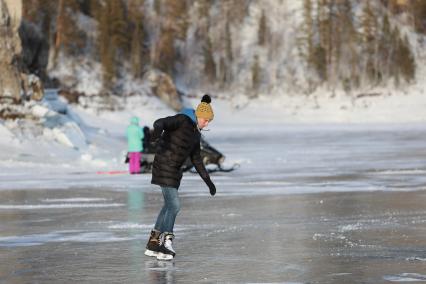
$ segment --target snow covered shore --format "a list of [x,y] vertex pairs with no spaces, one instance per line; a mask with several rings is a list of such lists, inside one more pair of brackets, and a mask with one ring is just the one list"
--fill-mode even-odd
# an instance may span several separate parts
[[[131,116],[136,115],[140,117],[142,125],[152,126],[155,119],[175,113],[155,98],[138,96],[130,97],[123,101],[120,111],[97,111],[95,106],[87,108],[68,104],[61,98],[51,91],[41,104],[35,104],[30,107],[33,116],[39,117],[38,121],[1,121],[0,126],[0,165],[2,180],[11,182],[16,179],[16,187],[24,187],[25,183],[18,181],[24,173],[31,180],[43,175],[59,175],[69,173],[93,173],[112,170],[126,171],[127,165],[123,163],[126,150],[125,128]],[[326,96],[316,98],[299,96],[268,97],[264,96],[248,101],[244,96],[235,95],[232,100],[213,98],[215,117],[209,128],[204,134],[207,139],[222,151],[226,150],[229,163],[253,158],[245,157],[239,152],[232,161],[233,149],[239,145],[229,146],[228,136],[252,139],[257,136],[260,141],[288,135],[295,132],[319,132],[328,130],[357,131],[393,130],[402,131],[412,129],[424,130],[424,123],[426,119],[426,96],[420,91],[411,94],[380,96],[360,96],[355,99],[344,96],[331,98]],[[196,106],[199,99],[193,98],[183,102],[188,106]],[[93,178],[88,178],[87,183],[94,183]],[[282,148],[288,147],[282,140]],[[256,156],[256,160],[261,160],[262,156]],[[261,142],[258,147],[263,151]],[[253,151],[258,151],[254,146]]]

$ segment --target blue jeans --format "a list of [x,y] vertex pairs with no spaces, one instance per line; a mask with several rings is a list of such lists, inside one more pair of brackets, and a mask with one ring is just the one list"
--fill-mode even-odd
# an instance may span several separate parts
[[161,187],[164,199],[164,204],[159,214],[154,228],[161,232],[166,232],[173,233],[173,229],[175,221],[177,215],[180,210],[180,203],[178,195],[178,191],[176,188],[168,187]]

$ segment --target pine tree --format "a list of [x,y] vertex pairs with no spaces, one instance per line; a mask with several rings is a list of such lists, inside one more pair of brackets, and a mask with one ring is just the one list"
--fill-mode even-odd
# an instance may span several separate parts
[[232,70],[231,68],[233,60],[232,41],[232,37],[230,27],[230,23],[228,19],[229,18],[226,18],[225,27],[224,25],[225,30],[223,34],[224,38],[220,40],[223,42],[224,46],[223,54],[221,57],[219,65],[220,81],[222,87],[224,87],[231,82],[232,82]]
[[252,89],[253,91],[257,91],[259,88],[261,81],[261,68],[259,63],[259,59],[258,55],[255,55],[253,61],[251,69],[252,77]]
[[378,65],[380,68],[381,79],[385,79],[389,78],[391,73],[390,66],[392,55],[395,49],[392,45],[392,37],[390,24],[389,19],[387,14],[385,14],[382,19],[381,27],[381,31],[378,44]]
[[229,67],[227,63],[225,58],[222,56],[219,61],[219,80],[220,86],[221,88],[225,88],[225,87],[228,82],[228,78],[230,77],[229,72]]
[[110,6],[109,11],[110,16],[109,21],[110,27],[111,43],[114,50],[114,57],[119,57],[119,61],[123,61],[123,58],[128,59],[127,56],[129,54],[131,38],[131,34],[128,33],[129,28],[128,21],[128,17],[125,4],[122,0],[111,0],[107,1]]
[[328,16],[328,0],[318,0],[317,5],[317,13],[316,24],[318,28],[318,36],[319,40],[317,45],[315,46],[314,53],[315,62],[314,63],[318,76],[324,81],[328,81],[328,67],[330,55],[328,52],[329,50],[330,36],[330,22]]
[[160,37],[156,44],[155,49],[155,56],[153,62],[153,66],[168,74],[172,75],[174,71],[174,66],[176,58],[175,39],[172,31],[167,29],[162,29]]
[[22,17],[28,21],[39,26],[43,35],[45,35],[47,42],[46,42],[50,48],[48,63],[52,66],[55,64],[54,59],[57,56],[56,51],[54,48],[56,39],[56,25],[55,21],[57,16],[56,16],[58,9],[58,1],[40,0],[28,0],[24,2],[22,13]]
[[327,65],[326,50],[319,44],[317,44],[314,49],[314,55],[315,61],[313,62],[314,64],[315,69],[319,77],[322,81],[326,81],[327,79]]
[[408,83],[412,81],[415,77],[415,59],[412,53],[410,48],[410,44],[406,35],[403,39],[399,39],[399,41],[397,53],[397,66],[399,66],[400,73],[403,79]]
[[223,1],[218,1],[221,6],[221,8],[223,15],[227,17],[231,24],[237,24],[242,22],[247,15],[249,6],[251,2],[252,1],[244,0],[221,0]]
[[213,57],[212,43],[210,38],[208,35],[206,41],[204,48],[203,46],[204,62],[204,73],[212,84],[216,81],[216,64]]
[[165,0],[164,4],[161,5],[160,10],[162,18],[162,22],[158,39],[154,46],[153,56],[152,60],[153,66],[171,75],[174,73],[174,66],[180,59],[180,54],[177,48],[177,41],[185,41],[188,27],[188,17],[187,12],[188,8],[186,0]]
[[75,15],[79,10],[79,6],[77,0],[59,0],[57,8],[56,21],[56,28],[54,50],[53,65],[56,65],[57,58],[60,52],[64,52],[65,54],[72,55],[78,54],[81,51],[85,44],[84,34],[78,30]]
[[375,20],[376,16],[370,4],[370,0],[367,0],[365,5],[364,6],[362,18],[363,42],[367,52],[370,54],[374,54],[374,45],[376,32],[377,24]]
[[113,85],[113,78],[115,77],[115,73],[116,69],[114,59],[114,51],[111,38],[112,31],[110,25],[110,8],[111,10],[110,2],[106,1],[104,5],[100,6],[100,10],[98,14],[98,34],[99,34],[98,38],[99,54],[101,65],[102,65],[103,83],[105,89],[110,89]]
[[230,27],[230,22],[228,21],[226,21],[225,28],[225,35],[226,53],[226,57],[228,61],[229,62],[233,62],[232,42],[232,37]]
[[202,19],[208,19],[209,17],[209,12],[212,6],[212,3],[214,3],[210,0],[195,0],[195,5],[197,5],[198,9],[199,18]]
[[376,16],[370,4],[370,0],[367,0],[365,4],[363,9],[362,22],[362,33],[363,51],[366,57],[365,64],[365,73],[367,76],[366,80],[372,83],[377,83],[378,75],[377,68],[375,63],[376,51],[376,41],[377,25]]
[[324,48],[326,47],[328,42],[328,38],[327,37],[328,35],[327,30],[328,32],[327,9],[327,0],[317,0],[317,1],[316,24],[318,28],[318,31],[319,45],[323,47]]
[[162,10],[162,0],[153,0],[154,4],[153,3],[154,7],[154,10],[157,14],[161,14]]
[[415,30],[419,33],[426,34],[426,1],[422,0],[412,0],[407,3],[412,6],[411,7],[412,14],[414,25]]
[[168,27],[166,28],[172,29],[174,34],[175,39],[184,40],[186,39],[187,30],[189,25],[188,20],[188,6],[186,0],[166,0],[166,15],[165,15]]
[[339,42],[336,48],[338,69],[336,73],[341,74],[341,80],[345,90],[348,91],[357,86],[359,82],[359,55],[357,51],[358,41],[358,36],[355,28],[352,4],[350,0],[343,0],[338,3],[337,8],[338,17],[337,24],[339,28]]
[[391,45],[390,45],[392,52],[390,58],[391,62],[390,63],[390,74],[392,78],[393,76],[395,86],[399,87],[400,81],[400,72],[399,67],[398,65],[400,60],[399,57],[399,51],[400,34],[399,30],[397,26],[395,26],[391,33]]
[[266,44],[268,36],[269,30],[268,32],[267,20],[266,15],[264,10],[262,10],[261,19],[260,17],[258,32],[258,43],[260,46],[264,46]]
[[130,18],[133,25],[133,31],[131,41],[130,61],[131,65],[131,69],[133,76],[137,77],[141,77],[143,72],[145,62],[144,61],[144,47],[143,45],[145,37],[143,22],[143,13],[139,7],[143,6],[144,0],[134,0],[129,4],[129,8]]
[[392,29],[387,15],[383,16],[381,31],[378,46],[378,53],[379,57],[378,66],[379,73],[383,79],[393,78],[395,86],[398,87],[401,83],[401,79],[408,83],[415,79],[416,68],[414,55],[412,53],[410,44],[406,35],[403,39],[397,25]]
[[210,17],[209,13],[212,6],[212,1],[208,0],[196,0],[194,4],[197,17],[197,30],[195,36],[201,47],[203,56],[204,72],[205,77],[210,85],[216,83],[218,77],[217,70],[218,72],[217,64],[215,60],[213,55],[215,46],[213,44],[210,34]]
[[332,71],[334,79],[334,84],[337,85],[342,77],[342,74],[340,68],[340,64],[342,60],[342,56],[344,45],[346,27],[341,24],[347,22],[346,18],[345,20],[344,12],[342,16],[342,7],[345,3],[345,1],[336,1],[338,2],[333,3],[333,21],[332,19],[333,27],[333,52]]
[[314,66],[315,59],[314,48],[314,40],[313,42],[314,34],[314,28],[312,10],[312,0],[304,0],[304,33],[306,36],[305,40],[306,42],[306,53],[305,57],[307,62],[310,67]]
[[54,50],[55,58],[54,56],[55,62],[62,44],[63,32],[64,34],[63,30],[65,25],[65,17],[66,19],[65,10],[65,1],[63,0],[59,0],[58,6],[58,10],[56,22],[56,34]]
[[[315,58],[314,33],[314,22],[312,8],[312,0],[304,0],[303,5],[303,23],[302,27],[303,35],[302,37],[298,38],[297,43],[298,48],[301,58],[307,63],[307,68],[316,71],[316,64],[317,58]],[[315,83],[316,80],[310,76],[307,77],[308,90],[309,94],[315,90],[317,83]]]
[[100,15],[102,8],[102,3],[101,5],[100,0],[89,0],[89,2],[91,14],[92,15],[94,19],[100,19]]
[[327,5],[327,49],[326,47],[327,53],[327,72],[328,84],[334,88],[336,84],[337,79],[336,65],[337,65],[336,60],[337,60],[336,55],[336,50],[337,50],[336,46],[341,43],[336,39],[340,32],[336,26],[334,11],[335,7],[335,0],[328,0]]

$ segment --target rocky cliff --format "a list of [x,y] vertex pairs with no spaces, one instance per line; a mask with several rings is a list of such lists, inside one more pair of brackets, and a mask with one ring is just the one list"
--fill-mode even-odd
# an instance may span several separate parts
[[21,20],[22,2],[21,0],[0,0],[0,75],[0,100],[13,100],[15,103],[20,101],[21,88],[20,87],[20,73],[18,69],[17,58],[21,51],[21,44],[18,32]]

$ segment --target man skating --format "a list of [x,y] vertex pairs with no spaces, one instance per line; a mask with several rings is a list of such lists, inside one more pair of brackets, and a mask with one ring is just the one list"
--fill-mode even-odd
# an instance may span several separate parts
[[172,244],[174,237],[173,230],[176,217],[180,209],[180,203],[178,195],[178,190],[182,177],[182,165],[189,156],[195,168],[208,187],[212,196],[216,194],[216,189],[205,168],[200,155],[200,141],[201,135],[200,131],[207,126],[214,116],[213,111],[210,105],[211,99],[209,95],[204,95],[196,110],[192,109],[185,109],[183,112],[176,115],[159,119],[154,122],[154,130],[152,135],[152,139],[156,146],[156,152],[153,164],[152,173],[152,184],[160,185],[165,203],[158,216],[146,247],[145,255],[154,256],[161,260],[170,260],[174,258],[175,254]]

